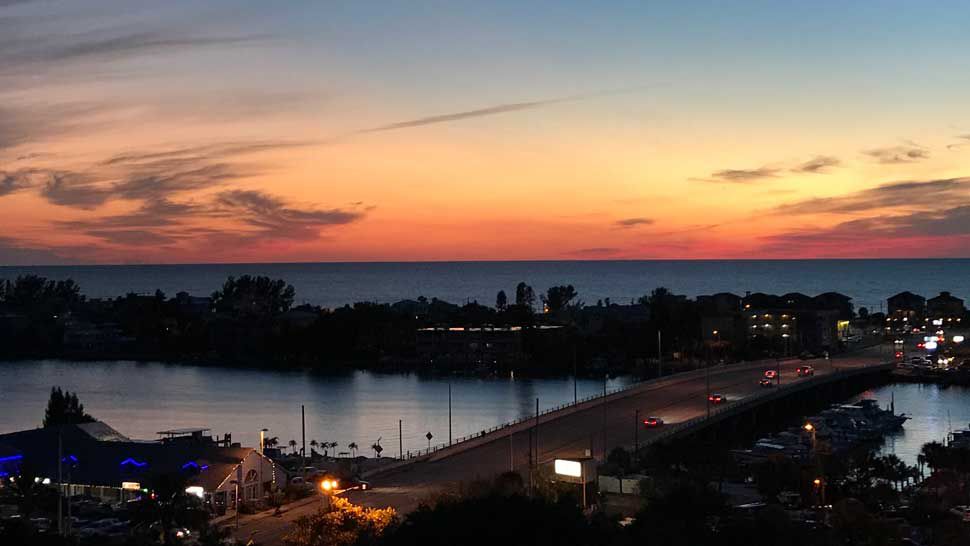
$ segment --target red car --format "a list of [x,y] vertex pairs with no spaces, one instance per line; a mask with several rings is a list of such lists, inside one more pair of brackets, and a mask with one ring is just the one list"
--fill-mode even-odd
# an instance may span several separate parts
[[643,423],[646,428],[656,428],[661,426],[665,423],[661,418],[657,417],[649,417],[644,419]]
[[800,366],[796,368],[796,372],[797,376],[801,377],[808,376],[813,376],[815,371],[813,367],[809,366]]
[[711,394],[708,398],[709,402],[713,404],[718,404],[722,403],[726,401],[726,397],[723,396],[725,395],[719,394]]

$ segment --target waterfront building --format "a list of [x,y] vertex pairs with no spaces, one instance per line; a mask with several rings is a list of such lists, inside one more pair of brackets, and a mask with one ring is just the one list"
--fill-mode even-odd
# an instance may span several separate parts
[[949,291],[943,291],[937,296],[929,299],[926,303],[926,315],[925,319],[929,321],[941,321],[941,325],[956,322],[960,322],[966,313],[963,300],[954,296]]
[[886,318],[887,326],[893,331],[900,332],[909,331],[913,328],[922,326],[926,310],[926,298],[908,291],[904,291],[888,298],[888,314]]
[[498,327],[491,326],[469,327],[435,327],[421,328],[417,330],[416,343],[417,353],[422,360],[431,364],[455,365],[472,367],[491,368],[512,365],[523,362],[528,358],[524,350],[525,334],[530,333],[540,335],[547,335],[561,330],[561,326],[544,325],[526,328],[520,326]]
[[255,449],[217,441],[204,434],[207,429],[188,429],[165,431],[160,441],[141,441],[129,439],[103,422],[41,428],[0,435],[0,456],[5,462],[1,472],[13,474],[27,468],[40,479],[58,484],[67,496],[88,495],[111,503],[133,499],[153,489],[157,480],[179,475],[185,480],[187,491],[204,499],[208,507],[216,512],[235,508],[237,497],[243,502],[257,501],[285,484],[286,476],[281,468]]

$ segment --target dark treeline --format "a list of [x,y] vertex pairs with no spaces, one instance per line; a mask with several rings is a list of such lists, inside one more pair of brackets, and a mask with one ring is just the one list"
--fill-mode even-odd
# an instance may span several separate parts
[[[296,304],[295,288],[281,280],[247,276],[227,279],[221,288],[208,297],[196,297],[183,292],[170,296],[158,291],[150,295],[132,293],[112,299],[87,299],[73,280],[55,281],[36,276],[23,276],[0,283],[0,358],[45,357],[163,359],[225,364],[304,368],[328,371],[342,368],[427,369],[430,359],[418,352],[418,330],[430,327],[522,327],[519,343],[525,358],[515,361],[514,370],[534,374],[553,374],[609,370],[647,374],[657,356],[660,331],[665,359],[675,355],[680,362],[715,359],[730,360],[767,354],[764,346],[703,342],[700,307],[693,301],[659,287],[635,302],[621,305],[606,300],[585,306],[572,285],[554,286],[537,296],[535,289],[523,282],[508,294],[500,290],[492,307],[474,301],[460,305],[426,297],[389,304],[361,302],[334,309]],[[561,325],[555,332],[537,326]],[[439,362],[435,368],[449,367]]]

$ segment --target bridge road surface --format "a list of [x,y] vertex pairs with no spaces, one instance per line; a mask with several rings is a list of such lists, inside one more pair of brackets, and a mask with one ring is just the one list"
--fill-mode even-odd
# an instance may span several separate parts
[[[642,443],[663,429],[647,429],[635,420],[637,409],[641,419],[651,416],[661,417],[667,426],[705,415],[707,411],[706,375],[700,374],[681,379],[674,375],[661,383],[634,387],[628,396],[615,395],[602,404],[557,417],[556,413],[542,415],[539,427],[539,461],[545,463],[557,458],[583,457],[589,448],[598,460],[616,446],[633,447],[635,439],[635,428],[639,427],[639,438]],[[342,495],[355,504],[380,508],[391,506],[403,514],[413,510],[423,501],[436,494],[453,490],[461,483],[477,479],[489,479],[513,468],[527,478],[530,454],[530,431],[526,429],[510,435],[495,431],[495,439],[463,450],[438,454],[430,460],[414,462],[369,479],[375,489],[368,491],[351,491]],[[728,404],[764,391],[758,382],[766,369],[776,369],[773,360],[760,367],[736,365],[714,367],[710,376],[711,392],[725,395]],[[850,356],[835,359],[831,363],[821,359],[806,361],[791,360],[781,362],[781,387],[804,379],[796,377],[795,367],[812,364],[818,377],[836,370],[868,366],[887,361],[876,346]],[[265,518],[242,525],[235,535],[243,540],[254,537],[258,544],[276,544],[291,522],[300,516],[313,513],[320,505],[315,502],[290,509],[282,518]]]

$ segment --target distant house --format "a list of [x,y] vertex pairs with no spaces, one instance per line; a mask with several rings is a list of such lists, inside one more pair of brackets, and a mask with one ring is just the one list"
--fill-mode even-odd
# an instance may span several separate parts
[[71,318],[64,323],[63,345],[65,352],[75,355],[111,355],[120,354],[130,347],[134,340],[129,336],[125,336],[118,324],[114,323],[103,323],[97,324]]
[[704,316],[708,316],[727,315],[736,313],[740,311],[742,298],[732,293],[724,292],[711,295],[701,295],[697,296],[696,300],[700,313]]
[[926,307],[926,301],[924,297],[915,294],[908,291],[904,291],[888,298],[888,312],[890,316],[908,316],[912,318],[922,318]]
[[197,316],[211,313],[213,309],[212,304],[212,299],[208,297],[192,296],[183,291],[177,293],[175,299],[176,308],[180,313]]
[[851,305],[848,298],[836,293],[823,294],[820,298],[812,298],[797,291],[779,296],[761,293],[747,294],[741,301],[746,334],[750,342],[764,350],[782,354],[793,354],[801,350],[833,350],[839,346],[838,329],[841,315],[847,311],[851,314]]
[[853,318],[853,309],[852,298],[843,294],[836,292],[825,292],[812,298],[816,307],[820,309],[838,310],[838,319],[847,321]]
[[904,291],[888,298],[888,314],[886,318],[887,327],[896,332],[907,332],[911,330],[915,327],[920,327],[923,325],[926,308],[926,302],[925,298],[916,294],[906,291]]
[[944,291],[937,296],[929,299],[926,303],[927,318],[935,320],[942,320],[952,322],[955,320],[961,320],[966,313],[963,300],[954,296],[952,296],[950,292]]
[[1,469],[4,473],[13,474],[26,464],[41,479],[47,479],[56,484],[58,475],[58,446],[60,441],[62,455],[61,467],[63,478],[62,488],[70,495],[88,495],[112,502],[134,499],[152,489],[162,476],[181,475],[193,493],[199,495],[214,509],[235,508],[237,484],[241,501],[257,500],[285,483],[283,471],[272,461],[251,448],[221,446],[210,438],[200,434],[192,437],[192,441],[162,442],[132,441],[102,422],[88,424],[41,428],[0,435],[0,452],[8,464]]
[[430,364],[440,364],[487,368],[518,363],[527,359],[522,344],[526,330],[541,334],[562,330],[560,326],[539,326],[526,329],[519,326],[504,327],[483,326],[479,327],[437,327],[421,328],[417,330],[416,348],[420,358]]

